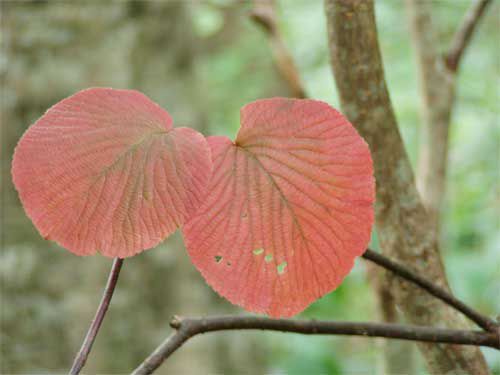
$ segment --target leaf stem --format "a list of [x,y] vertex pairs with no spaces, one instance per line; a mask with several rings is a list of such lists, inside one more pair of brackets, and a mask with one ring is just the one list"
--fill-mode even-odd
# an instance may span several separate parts
[[71,375],[78,375],[85,364],[92,347],[109,306],[117,283],[121,268],[124,260],[116,257],[113,262],[103,294],[102,298],[95,314],[94,318],[91,323],[85,338],[79,351],[75,358],[69,373]]

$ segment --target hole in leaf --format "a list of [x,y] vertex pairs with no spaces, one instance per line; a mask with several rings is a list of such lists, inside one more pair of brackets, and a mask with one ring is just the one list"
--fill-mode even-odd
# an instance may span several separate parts
[[264,249],[260,248],[253,250],[253,254],[255,255],[259,255],[263,253],[264,251]]
[[[335,270],[336,277],[325,277],[320,280],[322,293],[335,289],[351,268],[352,262],[369,240],[373,218],[374,178],[369,149],[352,125],[341,114],[324,103],[312,100],[290,100],[275,98],[254,102],[241,109],[241,127],[234,143],[226,137],[212,137],[208,139],[214,164],[213,169],[218,177],[211,179],[201,208],[196,209],[200,216],[196,215],[182,227],[190,256],[209,284],[220,294],[248,310],[276,317],[292,317],[312,303],[318,292],[316,276],[331,272],[330,264],[340,264]],[[227,258],[223,260],[225,267],[206,264],[208,235],[211,247],[222,254],[234,254],[235,240],[247,248],[241,257],[234,257],[235,268],[226,266]],[[352,200],[361,204],[347,205],[339,199],[335,199],[337,187],[323,183],[342,180],[342,187]],[[303,257],[316,246],[333,249],[320,256]],[[323,234],[323,225],[335,228],[335,238]],[[356,164],[356,167],[328,168],[329,164]],[[302,267],[285,266],[284,261],[292,260],[292,256]],[[225,229],[207,231],[215,223]],[[317,202],[307,205],[307,213],[302,212],[305,202]],[[356,233],[356,241],[351,240],[352,233]],[[284,251],[289,244],[293,244],[292,249]],[[227,213],[224,207],[233,207]],[[292,293],[297,288],[301,289],[299,293]],[[229,273],[235,277],[228,280]]]
[[218,255],[214,256],[214,259],[216,263],[218,263],[222,260],[222,256]]
[[226,264],[228,265],[226,266],[231,266],[231,262],[228,261]]
[[283,262],[277,266],[277,270],[278,274],[282,275],[285,271],[286,265],[287,267],[287,262],[285,261]]

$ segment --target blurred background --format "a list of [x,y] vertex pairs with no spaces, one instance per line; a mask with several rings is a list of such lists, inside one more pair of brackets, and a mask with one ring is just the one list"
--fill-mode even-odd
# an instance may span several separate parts
[[[66,373],[80,345],[100,298],[112,260],[99,256],[80,258],[41,238],[24,213],[11,181],[10,166],[14,146],[24,131],[54,103],[84,88],[96,86],[138,89],[170,112],[177,126],[192,126],[206,135],[219,134],[234,137],[239,124],[239,107],[258,98],[291,95],[275,69],[267,36],[248,16],[253,3],[227,0],[184,1],[1,1],[1,50],[0,61],[1,91],[1,242],[0,265],[1,298],[0,373],[20,374]],[[464,58],[458,80],[458,97],[452,120],[447,194],[442,231],[443,256],[452,289],[458,296],[491,317],[500,313],[500,94],[500,1],[494,1],[481,23]],[[152,250],[126,260],[111,306],[84,372],[117,374],[130,372],[170,333],[168,323],[172,315],[244,314],[243,310],[216,296],[189,261],[178,233]],[[310,337],[262,332],[231,332],[198,336],[181,349],[157,372],[163,374],[261,374],[362,374],[385,373],[381,353],[386,345],[382,340],[348,337]],[[389,88],[403,137],[413,163],[418,159],[420,103],[414,52],[412,48],[403,1],[389,0],[376,2],[380,40]],[[309,96],[339,107],[329,63],[323,3],[318,0],[283,0],[278,3],[279,26],[298,67]],[[366,266],[361,258],[340,288],[310,306],[298,317],[343,320],[379,320],[374,293]],[[469,5],[468,1],[435,1],[435,16],[443,40],[448,42]],[[408,373],[425,373],[422,360],[411,343]],[[483,350],[492,371],[500,373],[500,356],[493,350]]]

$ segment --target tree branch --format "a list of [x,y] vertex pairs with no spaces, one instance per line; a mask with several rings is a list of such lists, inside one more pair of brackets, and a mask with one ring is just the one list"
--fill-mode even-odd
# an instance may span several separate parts
[[285,320],[254,317],[222,316],[216,316],[204,318],[188,318],[174,317],[170,324],[176,331],[163,342],[133,373],[135,375],[150,374],[155,370],[171,355],[192,337],[203,333],[227,330],[246,330],[253,329],[310,334],[349,335],[387,338],[426,342],[481,346],[488,346],[500,350],[500,326],[494,321],[471,308],[431,281],[424,278],[408,268],[368,248],[362,257],[392,272],[399,277],[415,284],[454,308],[461,312],[488,332],[436,328],[423,326],[375,323]]
[[105,315],[107,311],[116,286],[121,268],[124,260],[116,257],[113,262],[104,292],[98,308],[89,328],[83,343],[74,361],[69,373],[72,375],[78,375],[85,364]]
[[250,14],[250,18],[256,23],[261,26],[266,33],[268,35],[276,67],[279,73],[286,82],[293,97],[302,98],[307,98],[306,92],[302,83],[296,66],[290,53],[287,48],[277,24],[275,4],[275,0],[254,0],[254,7]]
[[373,262],[378,265],[392,272],[398,276],[418,286],[430,294],[446,303],[462,313],[479,326],[484,329],[491,332],[497,332],[499,326],[495,321],[484,315],[478,312],[458,299],[436,284],[406,267],[396,262],[385,256],[368,248],[362,257]]
[[451,71],[456,72],[464,52],[468,45],[472,35],[481,17],[491,0],[476,0],[469,10],[466,14],[460,26],[455,33],[449,50],[445,57],[445,61],[447,66]]
[[133,375],[151,374],[168,358],[187,341],[196,335],[211,332],[230,330],[265,330],[314,335],[348,335],[370,337],[382,337],[386,338],[437,343],[448,343],[462,345],[487,346],[500,350],[499,336],[492,332],[447,329],[397,324],[350,322],[290,320],[273,319],[249,316],[215,316],[206,318],[190,318],[174,317],[169,325],[177,331],[170,336],[134,371]]

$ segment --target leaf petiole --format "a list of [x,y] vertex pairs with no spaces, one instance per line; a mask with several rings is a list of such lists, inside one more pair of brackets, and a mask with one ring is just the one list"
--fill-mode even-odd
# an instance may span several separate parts
[[116,286],[121,268],[123,263],[123,259],[115,258],[112,265],[105,289],[104,290],[103,295],[98,307],[95,315],[91,323],[85,338],[79,351],[75,358],[69,373],[71,375],[78,375],[84,366],[89,355],[92,347],[109,306],[112,297]]

